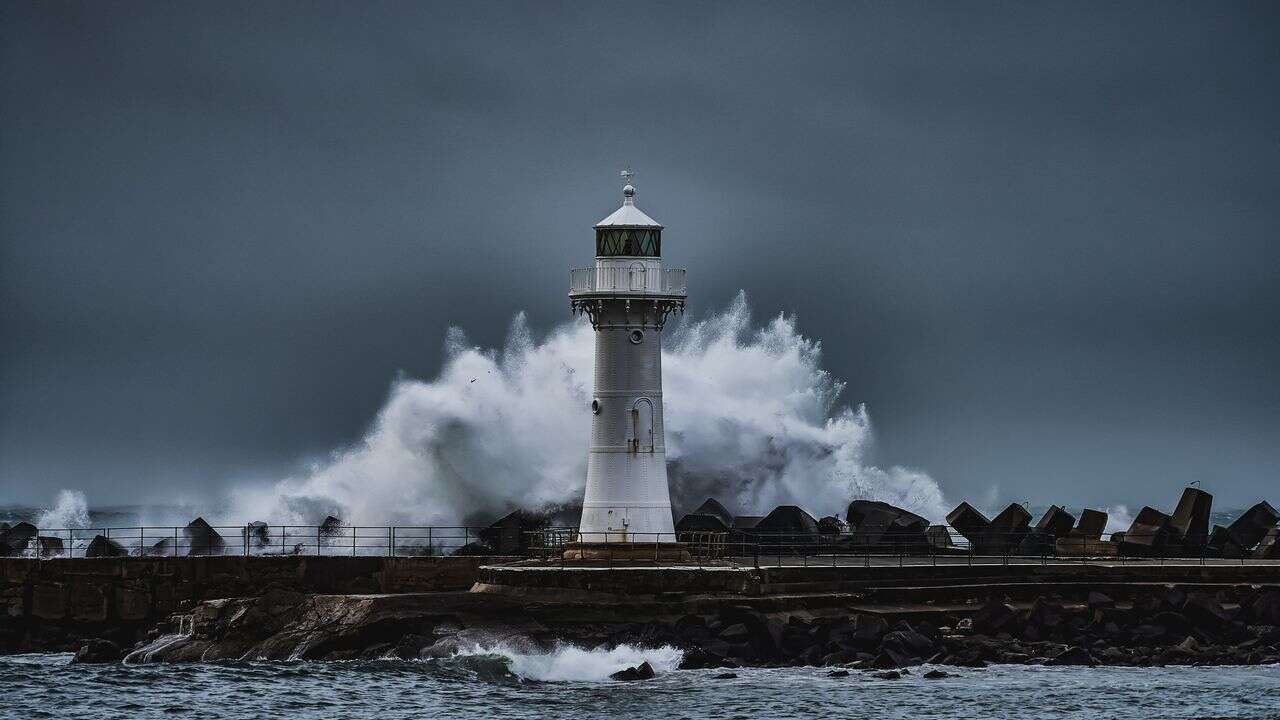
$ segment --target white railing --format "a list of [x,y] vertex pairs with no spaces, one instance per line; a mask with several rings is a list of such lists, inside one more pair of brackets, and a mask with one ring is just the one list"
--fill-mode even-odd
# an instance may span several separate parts
[[685,294],[687,290],[686,269],[671,269],[661,270],[607,267],[575,269],[571,270],[570,293],[611,292],[625,293],[630,292],[642,293]]

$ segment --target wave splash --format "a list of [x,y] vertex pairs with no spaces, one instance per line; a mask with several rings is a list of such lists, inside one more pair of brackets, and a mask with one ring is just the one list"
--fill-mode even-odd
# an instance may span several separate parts
[[[373,426],[361,442],[274,486],[240,487],[233,494],[230,512],[238,523],[248,516],[306,525],[332,513],[354,524],[455,524],[460,521],[483,521],[517,507],[549,507],[578,501],[584,485],[594,347],[591,328],[584,322],[565,323],[536,341],[522,313],[514,318],[502,350],[475,348],[457,327],[446,333],[444,368],[434,380],[397,379]],[[926,473],[901,467],[880,468],[867,461],[874,435],[866,407],[839,404],[845,385],[821,368],[821,344],[798,333],[794,317],[780,315],[761,327],[754,327],[745,294],[740,293],[726,309],[703,320],[676,325],[663,352],[666,436],[673,502],[680,513],[714,494],[739,514],[763,513],[780,504],[798,504],[818,516],[838,512],[853,498],[881,499],[938,520],[947,512],[941,489]]]
[[454,658],[469,658],[495,656],[503,659],[511,673],[523,679],[544,682],[598,682],[608,680],[613,673],[648,662],[658,675],[677,670],[683,659],[683,651],[666,645],[655,648],[645,648],[624,644],[609,648],[584,649],[573,645],[560,645],[547,652],[526,652],[501,644],[489,647],[477,645],[457,653]]

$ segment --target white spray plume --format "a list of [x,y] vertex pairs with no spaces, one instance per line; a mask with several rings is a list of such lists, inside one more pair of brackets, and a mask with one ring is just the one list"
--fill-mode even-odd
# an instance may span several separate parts
[[[446,337],[446,360],[438,377],[430,381],[399,379],[364,440],[300,477],[284,480],[273,487],[241,488],[234,494],[232,511],[237,518],[263,518],[275,522],[314,523],[331,513],[355,524],[454,524],[469,518],[491,518],[516,507],[533,508],[579,501],[584,486],[594,347],[591,328],[584,321],[559,326],[540,342],[533,339],[523,314],[516,315],[501,353],[470,346],[461,330],[452,327]],[[745,295],[740,293],[723,313],[675,328],[663,353],[666,437],[673,501],[678,509],[689,510],[712,495],[740,514],[765,513],[778,504],[798,504],[816,515],[840,513],[853,498],[881,499],[939,521],[946,513],[945,502],[937,484],[924,473],[898,467],[882,469],[868,463],[872,432],[866,408],[837,405],[844,385],[820,367],[820,344],[798,334],[793,317],[780,316],[754,331]]]
[[79,529],[88,527],[90,522],[88,502],[84,493],[80,491],[63,489],[58,493],[54,507],[44,510],[36,520],[36,527],[43,529]]
[[1108,534],[1116,532],[1127,531],[1133,521],[1133,515],[1125,505],[1116,505],[1105,508],[1108,518],[1104,532]]

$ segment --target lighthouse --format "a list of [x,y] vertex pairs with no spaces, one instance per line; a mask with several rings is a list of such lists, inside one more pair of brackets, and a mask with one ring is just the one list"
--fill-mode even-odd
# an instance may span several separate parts
[[661,355],[663,326],[671,313],[684,311],[686,295],[685,269],[663,269],[661,257],[662,226],[636,206],[632,172],[625,169],[622,206],[595,225],[595,266],[571,271],[569,296],[573,313],[587,315],[595,332],[594,389],[591,402],[592,421],[579,541],[583,547],[604,543],[633,544],[674,543],[675,539],[665,457]]

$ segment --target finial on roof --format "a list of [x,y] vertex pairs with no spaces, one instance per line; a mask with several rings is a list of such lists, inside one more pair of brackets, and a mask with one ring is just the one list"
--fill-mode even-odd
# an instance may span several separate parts
[[620,172],[620,176],[624,179],[624,186],[623,191],[624,197],[628,202],[635,196],[635,188],[632,183],[634,173],[628,165],[624,170]]

